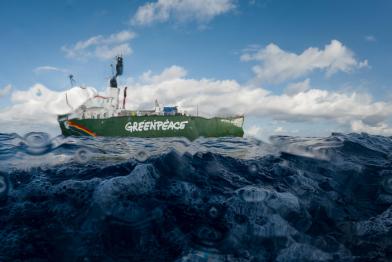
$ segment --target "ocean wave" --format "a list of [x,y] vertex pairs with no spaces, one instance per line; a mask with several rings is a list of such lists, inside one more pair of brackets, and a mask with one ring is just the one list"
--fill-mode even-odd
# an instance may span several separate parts
[[144,139],[136,138],[105,138],[49,137],[46,133],[35,132],[22,136],[15,134],[0,134],[0,257],[1,261],[146,261],[392,261],[392,138],[362,134],[334,134],[324,138],[311,138],[280,136],[271,137],[268,143],[249,138],[236,138],[198,139],[192,142],[179,138]]

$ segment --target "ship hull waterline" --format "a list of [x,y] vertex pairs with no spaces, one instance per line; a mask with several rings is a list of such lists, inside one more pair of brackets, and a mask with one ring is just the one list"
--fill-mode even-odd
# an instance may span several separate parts
[[232,117],[221,117],[207,118],[195,116],[189,116],[177,115],[171,116],[155,115],[149,116],[121,116],[102,119],[67,119],[60,116],[59,123],[63,136],[88,136],[127,137],[155,138],[160,137],[184,137],[192,141],[200,137],[243,137],[244,133],[242,126],[244,120],[244,116]]

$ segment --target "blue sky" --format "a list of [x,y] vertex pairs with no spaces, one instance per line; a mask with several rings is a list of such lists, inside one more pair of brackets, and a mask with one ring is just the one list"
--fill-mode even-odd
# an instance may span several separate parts
[[[105,39],[120,32],[130,32],[134,35],[120,44],[126,44],[129,52],[126,56],[124,83],[131,77],[136,79],[149,70],[154,74],[158,74],[167,68],[176,65],[187,71],[186,79],[234,80],[240,85],[261,88],[278,96],[284,94],[288,85],[309,80],[312,89],[349,94],[357,92],[371,96],[374,102],[389,102],[392,97],[392,75],[389,70],[392,66],[391,1],[346,1],[330,0],[326,1],[252,0],[217,0],[216,12],[211,13],[207,5],[213,0],[204,0],[207,7],[194,6],[191,1],[186,1],[179,7],[167,4],[174,1],[159,0],[141,1],[120,0],[116,1],[43,1],[3,0],[0,4],[0,28],[1,36],[0,53],[2,57],[0,65],[0,88],[12,85],[12,91],[0,97],[0,111],[9,109],[16,101],[12,98],[13,92],[28,90],[38,82],[53,91],[63,91],[70,87],[67,78],[68,72],[74,74],[78,83],[89,85],[101,90],[106,86],[112,60],[90,54],[85,57],[71,57],[64,49],[72,49],[78,43],[100,35]],[[337,40],[355,61],[347,64],[330,73],[331,65],[309,67],[294,77],[283,77],[281,81],[274,81],[256,73],[254,67],[263,64],[269,66],[267,62],[256,57],[255,53],[272,44],[287,53],[300,55],[306,50],[313,47],[322,51],[333,40]],[[333,117],[312,118],[268,116],[250,113],[247,125],[266,134],[272,134],[274,130],[292,130],[307,135],[325,135],[325,130],[352,131],[352,127],[345,125],[345,120],[334,121]],[[137,21],[138,12],[149,4],[155,8],[153,16]],[[390,116],[383,116],[381,120],[368,129],[379,131],[382,124],[389,131]],[[278,78],[288,70],[275,72],[270,78]],[[240,59],[246,53],[252,56],[253,51],[254,58],[250,59]],[[364,120],[366,116],[349,120]],[[44,70],[50,67],[58,70]],[[310,133],[308,125],[313,126]]]

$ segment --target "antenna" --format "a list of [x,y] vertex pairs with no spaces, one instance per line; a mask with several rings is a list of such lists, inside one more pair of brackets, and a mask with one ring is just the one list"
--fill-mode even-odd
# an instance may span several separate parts
[[76,82],[73,75],[71,74],[68,76],[70,81],[71,87],[71,88],[75,86],[76,84]]

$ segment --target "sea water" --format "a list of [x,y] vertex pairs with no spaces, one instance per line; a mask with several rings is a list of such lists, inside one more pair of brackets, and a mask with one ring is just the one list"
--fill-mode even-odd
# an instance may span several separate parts
[[0,134],[0,261],[392,261],[392,138],[362,134],[336,134],[323,138],[312,138],[276,136],[265,142],[248,138],[235,138],[199,139],[193,142],[177,138],[146,139],[132,138],[103,138],[51,137],[44,133],[35,132],[22,136],[15,134]]

